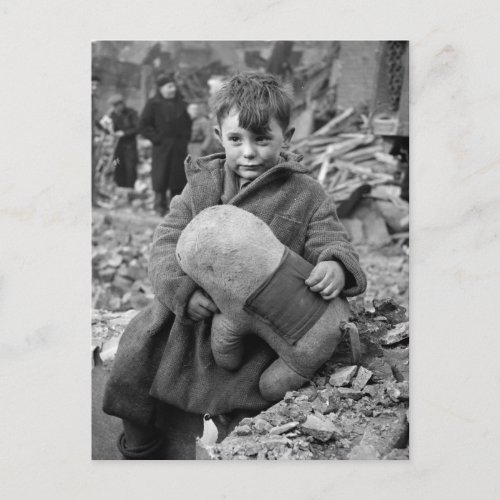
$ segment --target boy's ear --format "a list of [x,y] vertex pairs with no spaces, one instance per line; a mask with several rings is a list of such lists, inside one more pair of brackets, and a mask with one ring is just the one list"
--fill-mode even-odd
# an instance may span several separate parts
[[222,142],[222,134],[220,128],[218,126],[214,126],[213,129],[214,133],[221,145],[223,145]]
[[289,146],[290,143],[292,138],[295,131],[295,129],[294,127],[290,127],[284,134],[284,144],[285,146]]

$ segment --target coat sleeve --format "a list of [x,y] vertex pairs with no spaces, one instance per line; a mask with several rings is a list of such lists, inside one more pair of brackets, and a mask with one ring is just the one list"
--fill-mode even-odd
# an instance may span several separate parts
[[331,198],[325,197],[325,199],[316,211],[311,219],[307,230],[305,246],[304,258],[310,262],[315,264],[322,261],[331,260],[335,260],[342,264],[346,272],[346,284],[343,292],[345,296],[354,296],[363,293],[366,289],[366,277],[360,265],[358,256],[348,239],[347,233],[337,217],[335,206]]
[[150,99],[146,104],[140,118],[139,123],[139,133],[144,137],[151,141],[154,145],[158,145],[160,142],[160,138],[155,126],[154,113],[154,104]]
[[192,218],[189,184],[187,185],[181,195],[174,197],[170,206],[170,211],[155,231],[149,264],[149,274],[156,297],[162,303],[180,319],[186,321],[190,321],[186,314],[186,310],[189,299],[198,286],[191,278],[184,273],[177,262],[176,255],[176,245],[182,231]]

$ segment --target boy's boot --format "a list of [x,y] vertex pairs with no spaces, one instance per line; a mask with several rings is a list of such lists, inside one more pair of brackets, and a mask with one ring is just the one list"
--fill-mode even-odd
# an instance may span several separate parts
[[134,460],[159,460],[163,459],[163,450],[164,440],[160,431],[154,427],[144,427],[138,426],[124,419],[123,421],[124,432],[119,436],[118,443],[119,450],[125,459]]

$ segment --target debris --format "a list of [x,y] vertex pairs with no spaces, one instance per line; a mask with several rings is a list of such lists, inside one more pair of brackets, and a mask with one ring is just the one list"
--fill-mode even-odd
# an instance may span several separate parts
[[362,390],[363,393],[368,395],[373,398],[375,398],[378,393],[378,390],[376,385],[368,385],[370,386],[365,386]]
[[387,331],[384,337],[380,338],[382,345],[386,346],[393,345],[409,338],[409,322],[404,322],[399,324],[398,324],[392,329]]
[[242,426],[237,426],[235,430],[237,435],[241,436],[245,436],[251,434],[251,429],[248,425],[244,425]]
[[339,436],[341,433],[339,428],[332,422],[330,420],[313,415],[308,415],[307,419],[301,426],[302,430],[307,434],[311,436],[315,439],[320,441],[325,442],[329,440],[335,435]]
[[394,383],[388,382],[386,386],[386,391],[388,395],[394,402],[405,401],[409,400],[409,387],[408,382],[402,382]]
[[404,412],[393,412],[390,414],[383,414],[377,417],[372,418],[368,424],[361,440],[360,445],[365,446],[369,445],[373,446],[380,455],[384,456],[390,452],[393,448],[405,448],[408,443],[408,424]]
[[256,431],[260,433],[264,433],[269,432],[272,427],[272,425],[267,422],[267,421],[260,418],[259,418],[255,420],[254,427]]
[[375,383],[379,383],[388,380],[395,380],[391,366],[387,363],[383,357],[375,357],[362,362],[372,373],[372,379]]
[[341,387],[349,385],[355,375],[357,370],[357,366],[347,366],[349,367],[344,367],[337,370],[332,375],[329,380],[330,385],[337,387]]
[[381,300],[373,299],[373,305],[377,315],[381,315],[386,317],[392,324],[395,324],[407,321],[406,313],[406,309],[397,303],[391,298],[387,298]]
[[360,366],[357,373],[355,378],[352,384],[353,389],[360,391],[364,388],[372,376],[373,374],[371,371],[361,366]]
[[263,446],[259,443],[258,442],[254,443],[248,443],[245,447],[245,448],[244,452],[246,456],[252,456],[256,455],[261,451],[263,450]]
[[351,388],[340,387],[338,390],[341,397],[345,398],[349,398],[354,400],[358,400],[364,396],[364,394],[362,391]]
[[296,428],[299,424],[299,422],[295,421],[272,428],[269,432],[269,434],[273,435],[277,435],[286,433]]

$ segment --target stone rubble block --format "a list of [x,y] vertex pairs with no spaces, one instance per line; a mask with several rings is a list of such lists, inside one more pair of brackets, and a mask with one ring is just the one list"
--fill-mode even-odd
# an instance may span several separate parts
[[244,452],[246,456],[252,456],[257,455],[260,451],[264,450],[263,449],[262,445],[258,442],[254,442],[256,443],[248,443],[246,444]]
[[371,445],[377,450],[381,457],[385,456],[395,448],[405,448],[408,443],[408,423],[406,417],[405,412],[401,411],[396,411],[388,413],[382,414],[380,416],[372,418],[369,422],[366,428],[360,443],[361,447]]
[[409,384],[405,381],[406,382],[391,383],[387,383],[385,387],[387,394],[391,400],[395,402],[408,401],[409,399]]
[[341,431],[332,421],[325,418],[321,418],[316,415],[308,415],[307,419],[301,426],[303,432],[309,435],[315,439],[319,441],[325,442],[330,440],[335,434],[340,435]]
[[317,397],[311,404],[312,410],[325,415],[334,412],[338,411],[340,399],[336,390],[330,387],[325,389],[317,391]]
[[358,400],[362,398],[365,394],[361,391],[351,388],[340,387],[338,390],[341,397],[345,398],[349,398],[354,400]]
[[372,372],[372,381],[376,383],[382,383],[388,380],[396,381],[392,371],[391,366],[387,363],[383,357],[374,357],[367,360],[363,360],[363,365]]
[[363,389],[371,378],[373,374],[371,371],[361,366],[360,366],[357,373],[355,378],[352,384],[353,389],[358,390],[358,391]]
[[258,433],[263,434],[268,432],[272,429],[272,425],[268,422],[261,418],[257,418],[259,419],[256,419],[254,424],[254,428]]
[[343,367],[336,370],[331,376],[329,380],[330,385],[337,387],[344,387],[350,384],[352,380],[356,374],[358,368],[355,364],[351,366]]
[[393,329],[387,331],[385,335],[380,339],[382,345],[387,346],[393,345],[409,338],[409,322],[398,323]]
[[362,390],[363,393],[370,396],[371,398],[375,398],[379,393],[379,386],[377,385],[366,385]]
[[251,434],[251,429],[249,425],[241,425],[237,427],[236,427],[235,431],[238,436],[246,436]]

